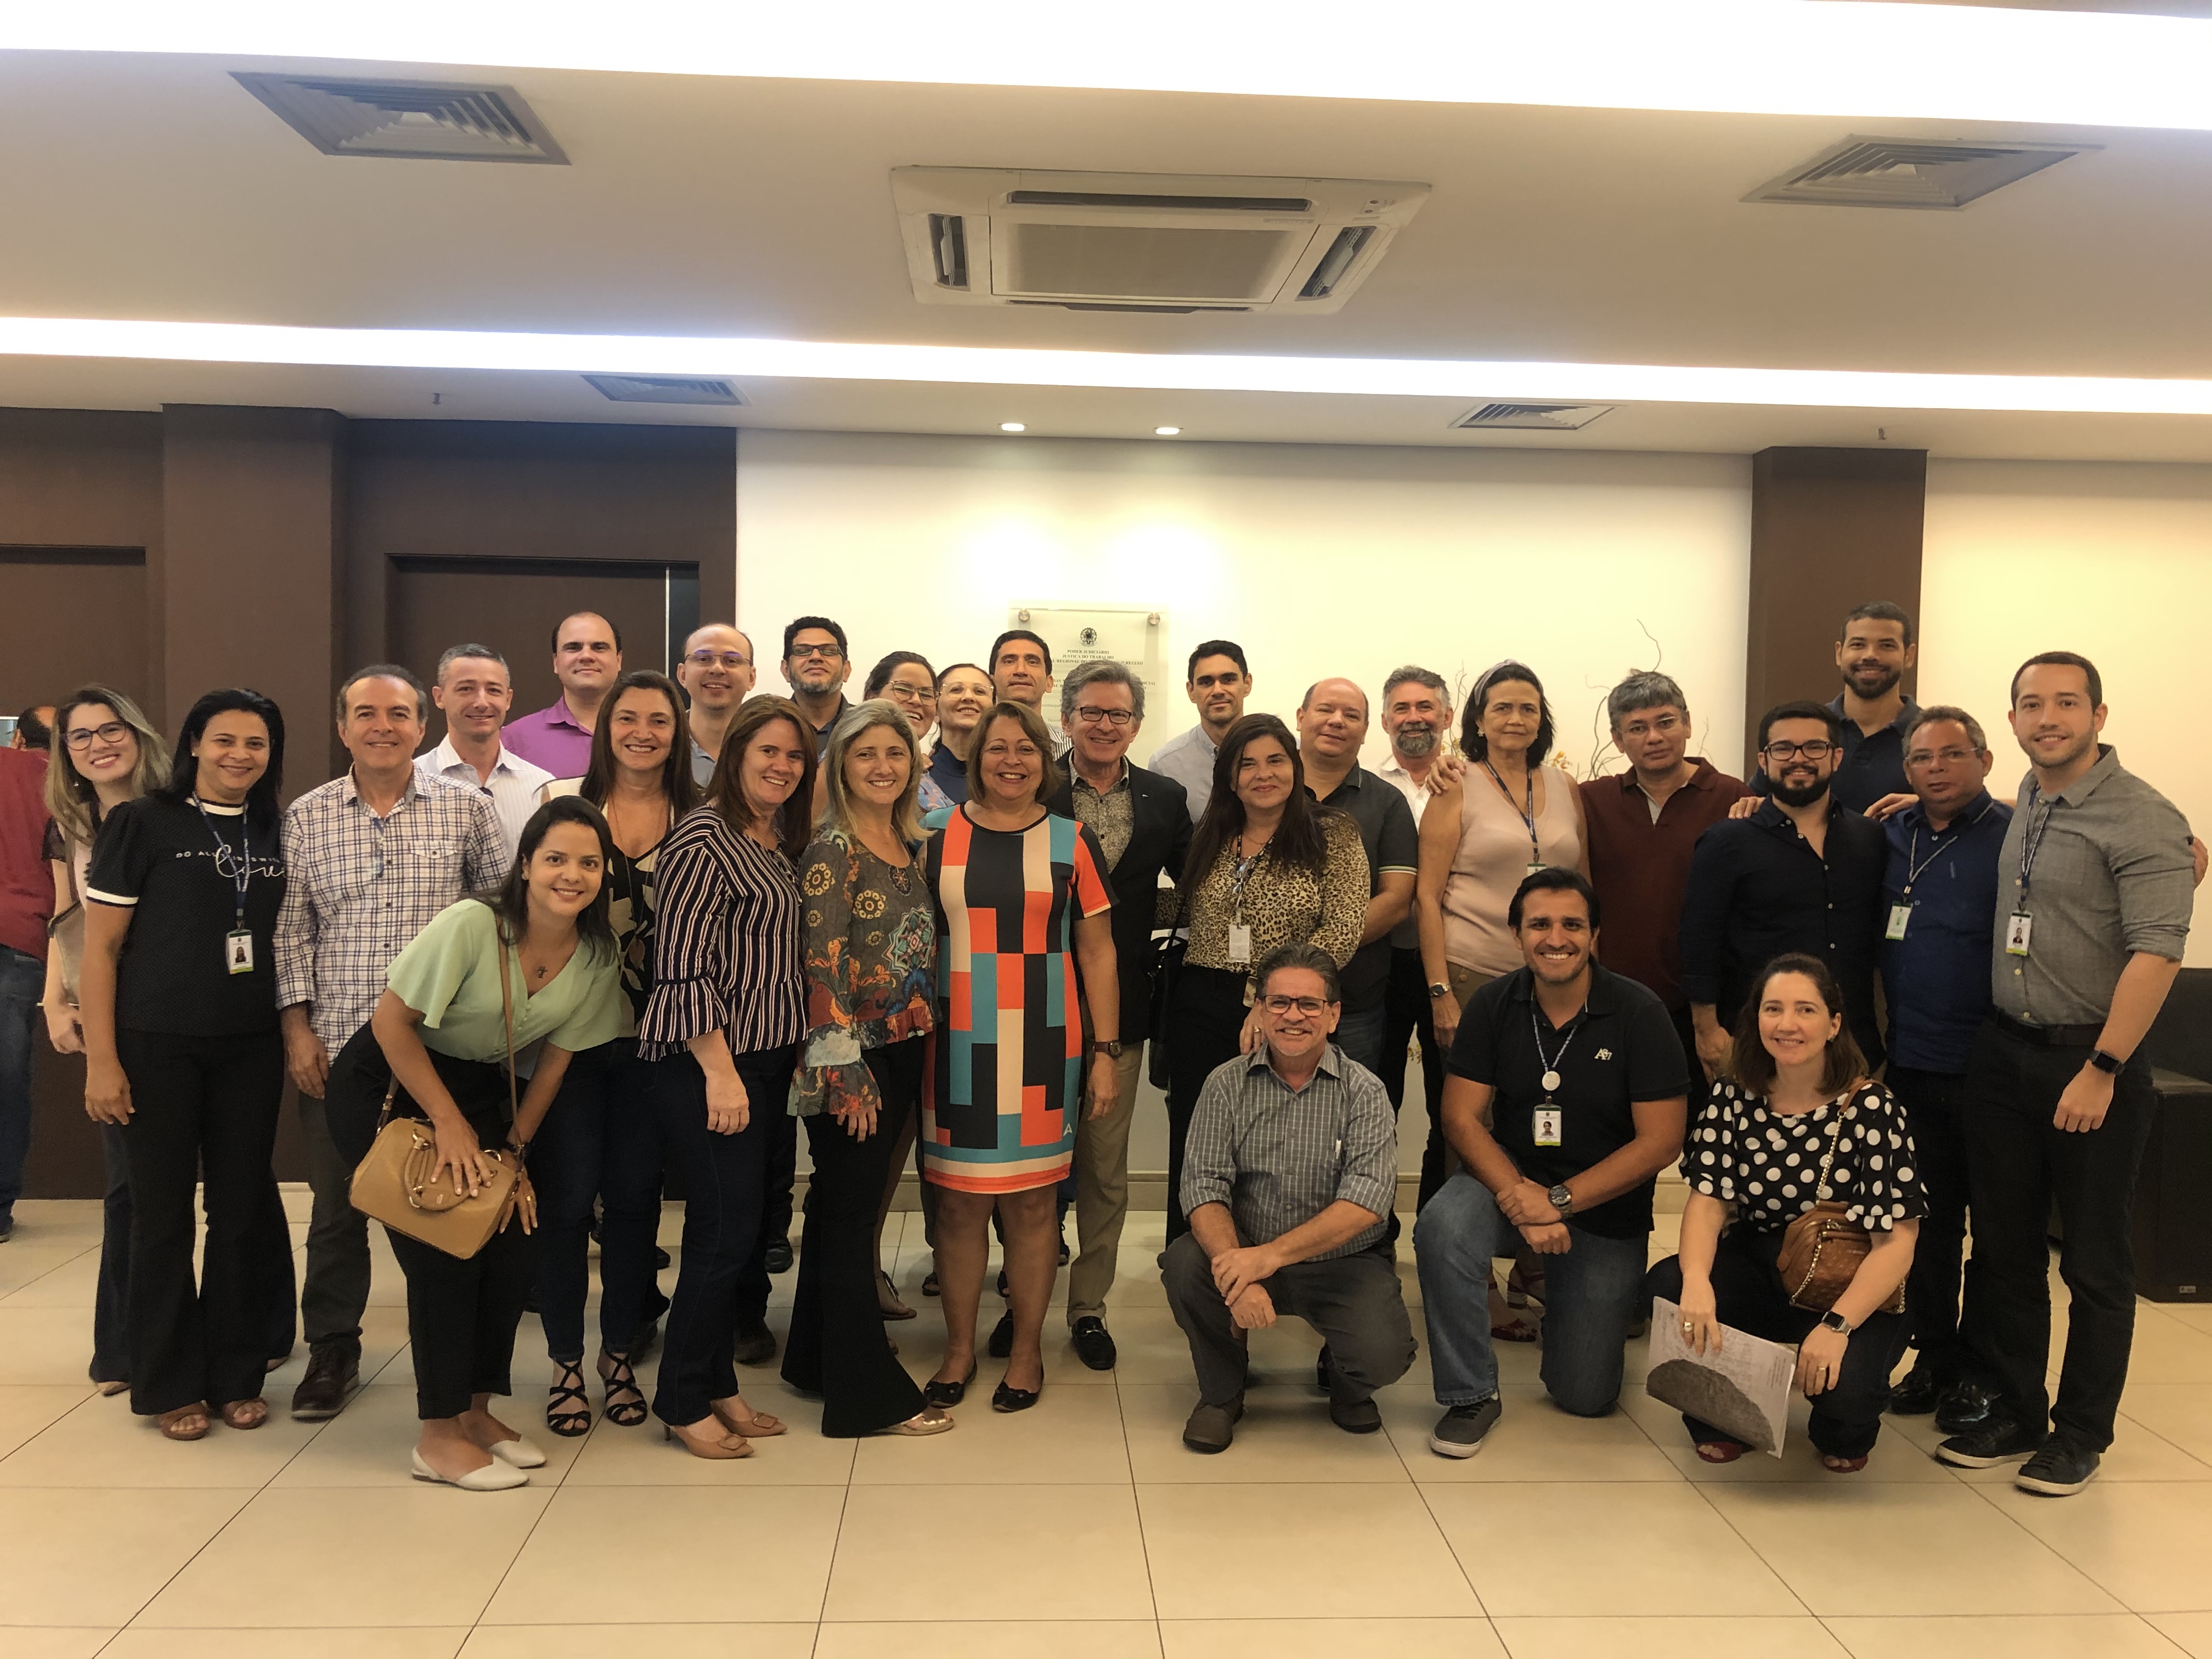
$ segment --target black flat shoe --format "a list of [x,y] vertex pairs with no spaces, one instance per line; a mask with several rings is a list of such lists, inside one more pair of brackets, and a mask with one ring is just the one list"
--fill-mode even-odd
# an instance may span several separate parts
[[795,1260],[793,1250],[787,1238],[778,1238],[769,1243],[764,1254],[766,1268],[771,1274],[779,1275],[788,1271],[793,1267]]
[[950,1409],[962,1403],[967,1388],[975,1376],[977,1366],[972,1362],[966,1376],[957,1381],[947,1382],[932,1380],[923,1385],[923,1395],[929,1405]]
[[1101,1371],[1114,1370],[1117,1358],[1116,1345],[1100,1318],[1086,1316],[1079,1319],[1073,1328],[1072,1340],[1079,1358],[1087,1368]]
[[1904,1378],[1891,1387],[1887,1409],[1893,1414],[1902,1416],[1928,1415],[1934,1412],[1946,1390],[1933,1368],[1917,1364]]
[[1041,1397],[1041,1389],[1023,1389],[1015,1388],[1002,1382],[994,1390],[991,1403],[993,1411],[1003,1413],[1011,1413],[1027,1410],[1035,1406]]
[[988,1340],[987,1351],[994,1358],[1006,1358],[1010,1357],[1013,1337],[1013,1316],[1009,1310],[994,1327]]
[[733,1345],[733,1360],[736,1364],[751,1367],[765,1365],[774,1361],[777,1352],[776,1339],[772,1332],[763,1325],[738,1331]]

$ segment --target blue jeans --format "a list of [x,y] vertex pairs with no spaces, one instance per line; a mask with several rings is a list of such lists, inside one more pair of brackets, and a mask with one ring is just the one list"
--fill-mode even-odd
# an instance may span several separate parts
[[33,1109],[31,1090],[33,1028],[44,988],[45,965],[37,958],[7,946],[0,946],[0,1221],[11,1218],[13,1206],[21,1194],[23,1169],[29,1145]]
[[1334,1039],[1346,1056],[1381,1077],[1387,1026],[1387,1011],[1384,999],[1380,990],[1358,1010],[1347,1006],[1342,1010]]
[[[1414,1247],[1430,1343],[1436,1400],[1445,1406],[1469,1405],[1496,1395],[1498,1385],[1486,1294],[1494,1258],[1512,1254],[1521,1237],[1485,1186],[1464,1170],[1451,1177],[1420,1212],[1414,1228]],[[1623,1346],[1639,1310],[1647,1249],[1644,1237],[1620,1239],[1596,1237],[1571,1223],[1571,1248],[1564,1254],[1547,1255],[1540,1377],[1556,1404],[1573,1415],[1601,1416],[1613,1409],[1623,1380]]]
[[599,1344],[611,1353],[628,1353],[645,1324],[667,1306],[657,1290],[653,1255],[660,1212],[663,1143],[659,1115],[653,1095],[654,1064],[638,1060],[634,1039],[623,1038],[575,1055],[531,1149],[529,1168],[540,1206],[538,1299],[550,1357],[558,1364],[579,1364],[585,1352],[585,1306],[588,1291],[588,1237],[596,1199],[600,1207],[601,1279]]

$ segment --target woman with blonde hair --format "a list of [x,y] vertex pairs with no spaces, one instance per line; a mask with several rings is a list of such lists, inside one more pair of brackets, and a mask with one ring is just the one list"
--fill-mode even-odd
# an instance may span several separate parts
[[797,1292],[781,1375],[796,1388],[823,1396],[823,1433],[833,1437],[937,1433],[954,1425],[949,1413],[926,1401],[885,1339],[879,1305],[876,1231],[884,1196],[905,1149],[921,1103],[933,981],[935,927],[928,891],[916,859],[921,835],[915,802],[921,766],[912,719],[894,702],[878,698],[847,712],[832,732],[823,759],[826,806],[799,864],[809,1033],[790,1091],[790,1110],[805,1121],[812,1163]]

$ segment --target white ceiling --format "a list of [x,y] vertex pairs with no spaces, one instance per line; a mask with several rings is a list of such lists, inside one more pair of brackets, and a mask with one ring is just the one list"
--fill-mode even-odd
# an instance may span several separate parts
[[[1078,349],[2212,378],[2210,133],[1694,114],[97,54],[0,53],[0,164],[8,182],[0,314],[674,334]],[[1629,405],[1579,434],[1455,434],[1448,424],[1470,401],[757,380],[740,412],[611,404],[570,374],[374,371],[0,358],[0,403],[127,408],[189,401],[316,404],[359,416],[675,421],[866,430],[988,431],[1018,418],[1038,433],[1129,436],[1171,422],[1194,438],[1747,451],[1778,443],[1895,443],[1953,454],[2212,460],[2212,419]],[[905,164],[1413,179],[1433,185],[1432,198],[1346,310],[1330,317],[1141,316],[918,306],[908,288],[887,175]],[[519,87],[572,160],[567,167],[333,158],[318,154],[229,77],[243,67],[507,82]],[[1745,205],[1744,191],[1851,131],[2086,140],[2104,146],[1952,214]]]

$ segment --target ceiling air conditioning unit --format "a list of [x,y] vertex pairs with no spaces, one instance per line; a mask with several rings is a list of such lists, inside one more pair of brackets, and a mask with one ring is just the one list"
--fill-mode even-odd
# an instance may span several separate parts
[[1060,306],[1069,309],[1185,313],[1205,311],[1318,314],[1339,310],[1429,195],[1428,185],[1405,182],[910,167],[893,170],[892,186],[915,297],[929,304]]

